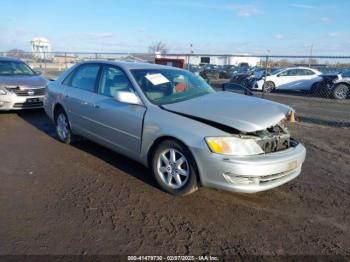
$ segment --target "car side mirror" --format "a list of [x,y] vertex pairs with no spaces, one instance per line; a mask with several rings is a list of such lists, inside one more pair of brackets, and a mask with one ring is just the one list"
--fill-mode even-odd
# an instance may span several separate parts
[[142,105],[142,103],[140,99],[136,94],[132,92],[122,91],[117,91],[115,94],[114,98],[119,102],[136,105]]
[[42,72],[40,71],[34,71],[36,76],[37,74],[38,76],[42,75]]
[[278,74],[277,77],[280,77],[282,75]]

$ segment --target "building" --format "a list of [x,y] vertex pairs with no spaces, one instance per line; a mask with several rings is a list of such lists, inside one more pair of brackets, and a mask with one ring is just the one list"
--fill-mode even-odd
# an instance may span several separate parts
[[184,59],[185,63],[187,64],[191,64],[195,65],[204,64],[227,65],[238,65],[241,63],[248,63],[250,67],[251,66],[257,66],[260,62],[260,58],[248,55],[248,54],[226,55],[197,55],[193,54],[189,57],[185,55],[174,55],[168,54],[170,55],[158,55],[159,59],[161,56],[161,58]]
[[56,54],[53,58],[53,62],[57,64],[75,63],[79,60],[78,59],[77,56],[71,55],[60,54]]
[[50,59],[51,57],[51,45],[48,39],[47,39],[43,37],[38,37],[34,38],[30,41],[32,53],[35,58],[44,59]]

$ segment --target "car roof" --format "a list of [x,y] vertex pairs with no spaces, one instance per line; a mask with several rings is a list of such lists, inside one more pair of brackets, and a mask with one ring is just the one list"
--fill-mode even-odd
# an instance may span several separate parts
[[180,70],[180,68],[156,64],[146,63],[135,62],[115,61],[95,60],[91,60],[89,61],[85,61],[80,63],[80,64],[97,63],[105,64],[110,65],[114,65],[119,67],[125,70],[140,69],[176,69]]
[[6,57],[0,56],[0,61],[4,61],[19,62],[23,62],[21,60],[16,58],[10,57]]
[[307,69],[311,70],[318,71],[318,70],[312,68],[300,66],[298,67],[292,67],[280,68],[284,70],[295,69]]

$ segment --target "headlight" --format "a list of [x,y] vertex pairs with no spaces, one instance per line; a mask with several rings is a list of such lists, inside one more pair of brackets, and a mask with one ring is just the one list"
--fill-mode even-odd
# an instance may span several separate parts
[[260,146],[256,143],[256,139],[252,137],[233,137],[230,136],[226,137],[206,137],[205,140],[208,146],[212,152],[220,154],[240,156],[255,155],[264,153]]
[[0,95],[6,95],[7,93],[5,89],[1,87],[0,88]]

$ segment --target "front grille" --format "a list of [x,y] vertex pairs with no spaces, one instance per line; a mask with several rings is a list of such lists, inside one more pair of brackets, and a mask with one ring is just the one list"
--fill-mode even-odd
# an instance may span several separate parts
[[265,153],[269,153],[281,151],[289,148],[290,146],[290,136],[288,135],[282,135],[278,136],[269,138],[265,138],[257,142],[262,149]]
[[22,89],[18,87],[16,88],[7,88],[8,90],[14,93],[18,96],[41,96],[45,95],[45,88],[34,88]]
[[43,107],[43,102],[26,102],[24,103],[16,103],[12,106],[15,108],[34,108]]

